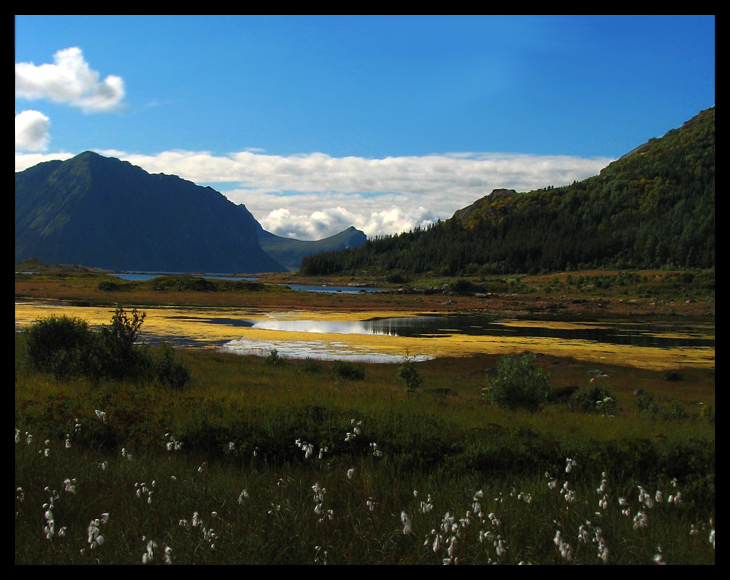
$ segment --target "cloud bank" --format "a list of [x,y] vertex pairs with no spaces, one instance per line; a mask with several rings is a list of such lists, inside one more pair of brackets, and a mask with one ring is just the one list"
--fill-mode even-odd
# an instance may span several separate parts
[[25,110],[20,113],[15,115],[15,149],[27,151],[43,151],[47,149],[49,138],[49,131],[50,121],[48,117],[38,111],[32,110]]
[[54,63],[38,65],[23,62],[15,64],[15,97],[29,100],[44,99],[59,103],[67,103],[86,112],[105,112],[120,108],[125,92],[123,78],[111,74],[103,80],[99,80],[99,74],[91,69],[85,60],[81,50],[77,46],[57,51],[53,56]]
[[[321,153],[287,156],[268,155],[250,151],[219,155],[206,152],[170,151],[152,155],[129,154],[119,151],[99,151],[100,154],[123,159],[151,173],[173,174],[196,183],[210,185],[236,203],[243,203],[267,231],[283,236],[306,240],[320,239],[334,234],[352,225],[363,231],[370,237],[396,234],[450,218],[456,210],[463,208],[497,188],[510,188],[519,191],[529,191],[550,185],[561,186],[598,174],[613,159],[491,153],[468,153],[394,157],[375,159],[356,157],[335,158]],[[16,154],[16,172],[44,160],[71,157],[34,154]]]

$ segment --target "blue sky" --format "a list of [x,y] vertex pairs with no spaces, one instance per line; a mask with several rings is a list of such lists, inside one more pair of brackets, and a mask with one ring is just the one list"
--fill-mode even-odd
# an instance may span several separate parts
[[74,16],[15,16],[16,100],[16,171],[51,158],[65,159],[89,149],[127,160],[153,173],[172,173],[219,190],[237,203],[244,203],[269,232],[315,240],[354,224],[371,236],[394,233],[445,218],[498,187],[512,187],[520,191],[572,182],[598,173],[603,166],[652,137],[659,137],[715,103],[715,16]]

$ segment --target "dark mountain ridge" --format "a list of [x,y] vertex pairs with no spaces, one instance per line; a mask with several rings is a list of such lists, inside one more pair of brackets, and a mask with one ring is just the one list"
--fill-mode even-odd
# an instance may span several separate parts
[[15,175],[15,263],[33,257],[46,263],[75,264],[105,269],[151,271],[252,273],[290,270],[261,248],[259,237],[264,230],[242,204],[238,206],[210,187],[202,187],[174,175],[150,174],[128,162],[87,151],[68,160],[41,163]]
[[297,271],[304,258],[324,251],[336,251],[358,247],[367,241],[367,236],[361,231],[351,226],[343,231],[323,239],[315,241],[310,241],[281,237],[266,231],[260,227],[258,239],[262,249],[291,271]]
[[715,268],[715,111],[713,107],[701,112],[681,126],[636,148],[604,168],[599,175],[562,187],[548,187],[524,193],[500,189],[455,212],[452,218],[429,227],[369,241],[357,249],[323,253],[302,260],[300,272],[306,275],[332,275],[365,270],[373,274],[433,272],[440,275],[476,275],[551,272],[591,268]]

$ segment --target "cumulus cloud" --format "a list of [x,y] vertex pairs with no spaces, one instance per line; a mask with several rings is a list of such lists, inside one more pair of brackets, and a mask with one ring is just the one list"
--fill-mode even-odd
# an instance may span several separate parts
[[224,184],[219,190],[236,203],[244,203],[268,232],[300,239],[317,239],[334,234],[352,224],[370,236],[389,235],[450,218],[452,214],[499,187],[528,191],[549,185],[560,186],[597,174],[612,159],[491,153],[467,153],[394,157],[376,159],[357,157],[335,158],[322,153],[287,156],[267,155],[246,151],[220,156],[208,152],[168,151],[154,156],[126,155],[122,158],[153,173],[171,173],[198,183]]
[[[549,186],[560,186],[598,174],[612,159],[491,153],[453,153],[376,159],[357,157],[336,158],[320,153],[286,156],[271,155],[248,151],[217,155],[207,152],[169,151],[153,155],[126,154],[122,152],[106,153],[139,166],[151,173],[174,174],[196,183],[209,184],[236,203],[243,203],[267,231],[283,236],[301,239],[321,239],[353,225],[371,237],[395,234],[450,218],[456,210],[463,208],[497,188],[511,188],[521,192]],[[16,172],[20,163],[16,154]]]
[[46,150],[49,140],[49,131],[50,121],[48,117],[38,111],[32,110],[25,110],[20,113],[15,115],[15,150],[26,151],[41,151]]
[[111,74],[101,81],[98,73],[89,67],[80,48],[72,47],[57,51],[53,56],[54,63],[37,65],[23,62],[15,64],[15,97],[32,100],[44,99],[59,103],[66,103],[79,108],[86,112],[101,112],[115,110],[121,106],[125,92],[123,78]]

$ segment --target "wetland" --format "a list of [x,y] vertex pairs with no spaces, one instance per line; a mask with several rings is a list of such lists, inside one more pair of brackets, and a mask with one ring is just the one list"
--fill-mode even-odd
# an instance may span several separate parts
[[[440,564],[450,541],[463,563],[565,563],[555,544],[556,529],[576,538],[581,529],[606,542],[599,561],[591,543],[574,542],[573,563],[650,564],[659,546],[668,563],[714,563],[715,384],[714,297],[703,287],[678,287],[669,273],[642,273],[636,286],[609,288],[565,283],[561,276],[473,281],[487,291],[453,292],[442,279],[407,288],[371,279],[294,280],[275,277],[252,280],[208,280],[180,276],[124,281],[106,272],[53,272],[15,275],[16,563],[136,563],[155,540],[180,564],[315,564],[325,545],[330,564]],[[152,382],[75,377],[64,381],[34,370],[25,363],[25,329],[47,317],[77,317],[98,330],[121,308],[146,313],[138,340],[158,360],[160,341],[174,345],[175,359],[191,370],[183,390]],[[506,409],[484,398],[484,389],[506,358],[511,354],[549,374],[549,397],[538,412]],[[386,288],[379,292],[295,291],[285,283],[306,283],[313,286]],[[433,535],[456,514],[460,515],[458,540]],[[89,549],[90,520],[103,530],[105,544]],[[673,498],[650,507],[641,489]],[[403,368],[415,371],[415,387],[403,388]],[[588,408],[575,407],[575,395],[587,394]],[[56,488],[45,520],[38,511]],[[595,394],[612,406],[598,409]]]
[[[15,330],[19,330],[41,317],[55,314],[81,318],[93,325],[105,324],[116,305],[136,306],[148,314],[142,339],[153,343],[165,340],[179,347],[217,349],[232,353],[265,355],[275,350],[287,358],[338,359],[395,363],[407,355],[418,361],[481,354],[512,354],[529,351],[599,362],[657,369],[690,366],[714,369],[715,343],[714,300],[697,299],[697,289],[675,283],[679,277],[665,272],[648,272],[633,276],[637,284],[606,289],[606,284],[574,286],[556,276],[482,281],[482,288],[508,291],[455,293],[442,281],[405,289],[376,280],[301,279],[278,276],[239,278],[219,275],[199,276],[136,274],[120,279],[119,275],[100,272],[16,274]],[[584,280],[601,280],[615,274],[585,273]]]

